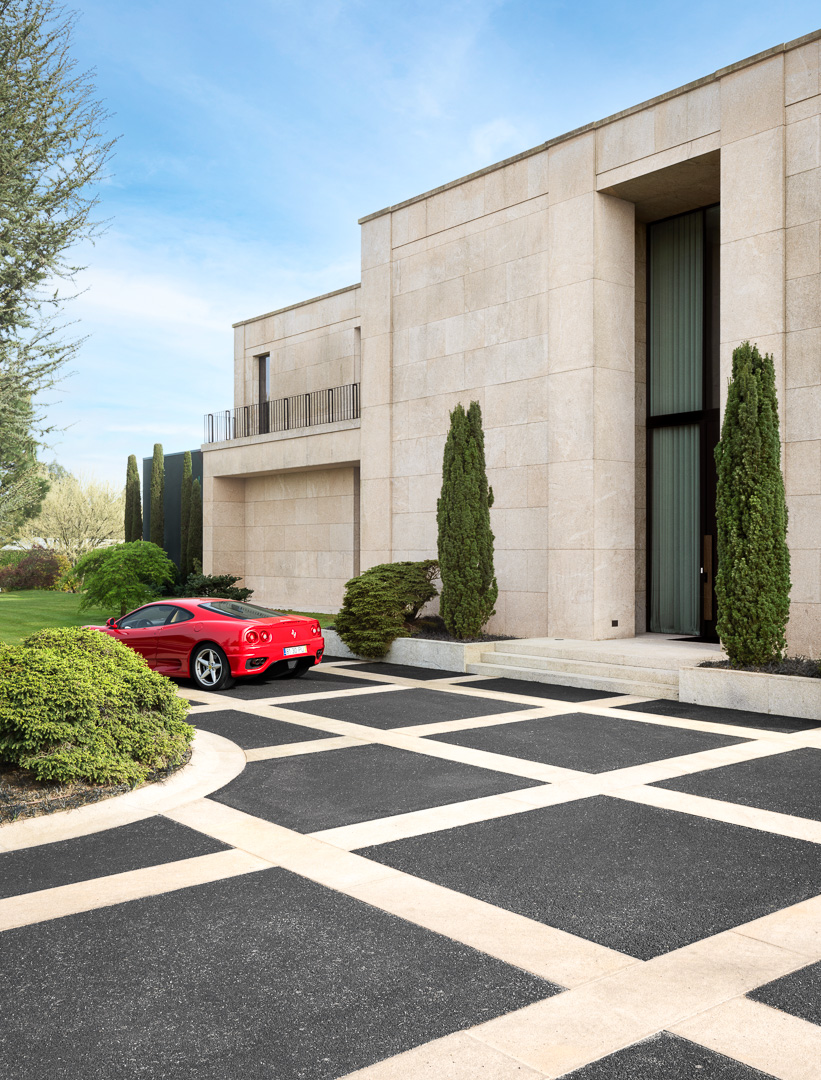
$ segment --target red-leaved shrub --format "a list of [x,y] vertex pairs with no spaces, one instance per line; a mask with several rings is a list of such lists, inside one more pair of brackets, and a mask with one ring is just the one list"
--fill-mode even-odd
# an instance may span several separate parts
[[0,568],[0,589],[5,590],[53,589],[57,581],[70,566],[68,559],[63,555],[41,547],[36,547],[31,549],[17,565]]

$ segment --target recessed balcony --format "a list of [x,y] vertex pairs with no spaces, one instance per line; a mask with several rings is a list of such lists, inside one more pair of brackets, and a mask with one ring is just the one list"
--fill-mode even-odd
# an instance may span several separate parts
[[277,433],[358,419],[360,415],[360,383],[353,383],[342,386],[281,398],[204,415],[204,444],[217,443],[272,433]]

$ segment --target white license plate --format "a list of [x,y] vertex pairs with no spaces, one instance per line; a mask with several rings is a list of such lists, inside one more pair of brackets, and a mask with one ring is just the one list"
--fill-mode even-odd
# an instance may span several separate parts
[[307,645],[302,645],[300,646],[296,646],[284,648],[283,653],[284,656],[290,656],[300,654],[305,654],[307,651]]

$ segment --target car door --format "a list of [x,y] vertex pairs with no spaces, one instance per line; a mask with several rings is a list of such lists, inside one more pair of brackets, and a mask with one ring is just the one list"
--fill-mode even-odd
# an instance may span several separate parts
[[188,677],[188,657],[197,635],[191,630],[194,613],[173,604],[172,612],[163,626],[159,628],[157,636],[156,669],[164,674]]
[[117,621],[116,627],[118,639],[143,656],[152,668],[156,666],[157,643],[159,630],[175,609],[170,604],[154,604],[138,609]]

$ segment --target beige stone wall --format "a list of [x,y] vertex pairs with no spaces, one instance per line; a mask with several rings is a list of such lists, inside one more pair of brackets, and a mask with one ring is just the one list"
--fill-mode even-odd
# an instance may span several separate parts
[[254,589],[254,600],[274,607],[334,613],[342,603],[345,582],[354,574],[354,468],[335,469],[281,473],[250,478],[245,481],[245,585]]
[[270,354],[270,398],[275,399],[349,384],[358,381],[358,340],[356,329],[360,324],[359,285],[235,325],[235,407],[258,403],[259,397],[258,368],[257,357]]
[[786,358],[784,376],[786,475],[793,588],[788,640],[792,651],[821,656],[821,43],[817,40],[786,54],[784,66],[786,227]]

